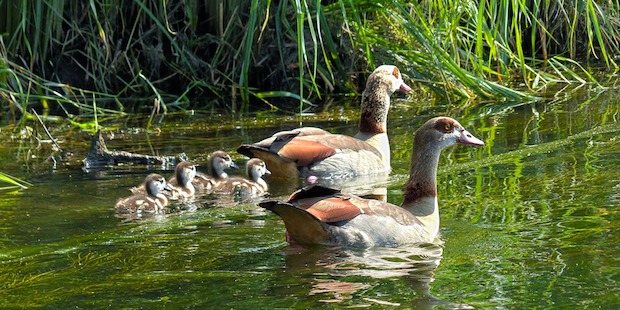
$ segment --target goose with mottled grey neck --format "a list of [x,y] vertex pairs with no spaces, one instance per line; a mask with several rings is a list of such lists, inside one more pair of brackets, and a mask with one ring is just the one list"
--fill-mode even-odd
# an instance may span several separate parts
[[446,117],[438,117],[428,121],[416,131],[414,138],[409,179],[404,187],[404,200],[401,206],[342,193],[337,190],[315,185],[310,186],[293,193],[287,201],[269,200],[259,203],[261,207],[268,209],[283,218],[287,231],[287,240],[292,243],[303,244],[338,244],[356,247],[391,246],[413,243],[433,243],[438,236],[439,228],[439,216],[436,175],[440,154],[445,147],[455,144],[482,146],[483,142],[472,135],[456,120]]
[[354,137],[330,133],[318,128],[306,127],[277,133],[271,137],[257,143],[241,145],[237,151],[249,157],[256,157],[265,161],[273,176],[280,177],[294,178],[298,177],[339,178],[382,173],[387,173],[391,170],[390,161],[390,148],[387,133],[387,116],[390,105],[390,96],[397,90],[408,92],[412,89],[403,81],[401,73],[397,67],[389,65],[381,65],[369,77],[362,98],[359,131]]

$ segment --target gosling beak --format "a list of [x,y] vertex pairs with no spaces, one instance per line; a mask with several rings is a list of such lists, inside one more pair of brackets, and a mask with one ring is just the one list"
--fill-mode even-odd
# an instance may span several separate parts
[[265,169],[264,174],[267,175],[271,175],[271,172],[267,169]]
[[237,169],[239,168],[237,164],[233,162],[231,162],[230,167],[231,168]]

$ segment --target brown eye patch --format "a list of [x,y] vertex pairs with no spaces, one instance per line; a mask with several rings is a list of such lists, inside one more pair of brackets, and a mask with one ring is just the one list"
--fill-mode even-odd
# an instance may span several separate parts
[[400,72],[398,68],[396,67],[394,67],[393,71],[392,75],[393,73],[393,76],[397,78],[397,79],[400,78]]
[[436,130],[446,133],[451,132],[454,130],[454,124],[448,120],[446,119],[439,119],[435,125]]

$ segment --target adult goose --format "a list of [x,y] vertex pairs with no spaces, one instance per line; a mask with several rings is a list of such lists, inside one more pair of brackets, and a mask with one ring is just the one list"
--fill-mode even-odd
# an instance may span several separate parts
[[168,204],[168,199],[161,192],[168,187],[165,178],[158,174],[150,174],[145,179],[144,185],[145,189],[145,193],[135,193],[134,195],[118,200],[115,206],[116,211],[123,214],[134,213],[160,213]]
[[386,202],[361,198],[357,196],[342,193],[336,190],[316,185],[312,185],[293,193],[287,201],[267,200],[258,205],[279,215],[284,221],[287,231],[287,240],[292,243],[305,244],[338,244],[356,247],[389,246],[412,243],[433,243],[439,232],[439,215],[437,197],[436,173],[441,150],[450,145],[459,144],[481,147],[484,143],[469,133],[456,120],[446,117],[438,117],[428,121],[416,131],[414,138],[409,179],[404,187],[404,200],[400,207]]
[[262,196],[268,191],[268,184],[261,178],[272,173],[266,168],[265,162],[257,158],[252,158],[246,164],[246,172],[248,179],[240,177],[231,177],[222,181],[215,185],[214,190],[215,194],[230,194],[235,196],[242,200],[245,199]]
[[365,90],[362,95],[361,114],[359,124],[359,132],[353,137],[337,134],[332,134],[319,128],[307,127],[276,133],[271,137],[253,144],[245,144],[238,147],[238,152],[252,158],[256,157],[265,161],[273,176],[293,178],[298,177],[338,178],[389,172],[391,168],[390,163],[390,148],[387,133],[387,116],[390,105],[390,96],[397,90],[408,92],[412,89],[403,82],[402,75],[397,67],[390,65],[381,65],[368,78]]
[[231,168],[238,168],[228,153],[221,151],[214,151],[209,158],[209,171],[210,175],[207,175],[200,173],[193,178],[191,182],[195,188],[201,191],[209,193],[213,191],[213,188],[221,181],[229,177],[225,170]]

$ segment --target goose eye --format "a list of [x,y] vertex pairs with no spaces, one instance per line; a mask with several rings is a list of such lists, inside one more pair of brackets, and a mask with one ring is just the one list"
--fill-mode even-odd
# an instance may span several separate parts
[[396,67],[394,67],[393,72],[394,73],[392,73],[394,77],[398,79],[399,77],[400,79],[400,73],[398,68]]
[[444,126],[444,129],[446,132],[451,131],[451,125],[447,124]]

